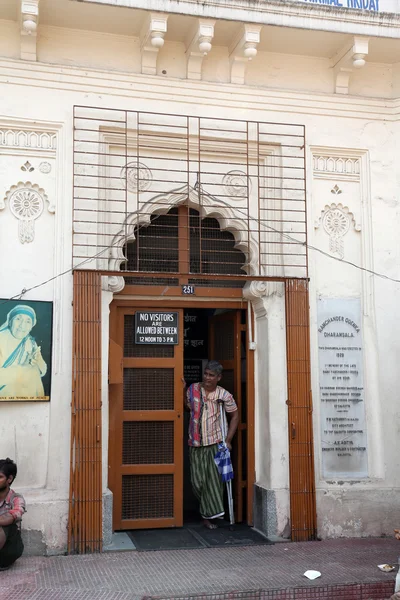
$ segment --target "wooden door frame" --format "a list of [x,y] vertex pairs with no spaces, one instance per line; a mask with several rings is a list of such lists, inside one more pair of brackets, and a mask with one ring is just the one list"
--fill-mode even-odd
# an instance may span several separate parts
[[[110,322],[109,334],[110,340],[115,340],[115,336],[120,336],[118,317],[118,308],[135,308],[172,309],[205,308],[241,310],[246,310],[246,322],[248,318],[247,309],[248,301],[243,298],[239,301],[235,301],[218,298],[214,300],[201,300],[194,298],[182,298],[170,299],[155,297],[130,299],[120,296],[114,298],[110,305]],[[247,460],[247,524],[253,525],[253,506],[255,475],[255,419],[254,351],[249,350],[249,326],[247,322],[247,331],[246,359],[247,369],[247,446],[246,450]],[[116,426],[114,422],[116,415],[111,409],[113,397],[121,392],[116,390],[115,384],[109,383],[109,435],[112,428]],[[113,463],[110,459],[110,441],[109,439],[108,454],[108,486],[116,489],[114,476]],[[149,286],[148,292],[151,297],[152,286]],[[231,290],[227,289],[227,295],[229,299]],[[254,327],[253,321],[250,327]],[[219,288],[220,294],[223,289]]]
[[[131,411],[123,409],[123,368],[152,368],[157,366],[160,359],[166,367],[174,370],[175,386],[181,385],[181,379],[183,375],[183,363],[181,374],[174,369],[175,362],[183,353],[183,309],[179,309],[181,324],[179,335],[179,345],[175,346],[174,357],[158,359],[152,357],[146,358],[124,357],[123,343],[124,335],[124,320],[118,312],[122,308],[122,317],[129,314],[134,315],[138,308],[147,309],[149,305],[141,303],[140,307],[131,305],[117,306],[110,312],[110,349],[117,354],[119,377],[115,377],[115,373],[109,372],[109,435],[108,456],[109,486],[113,493],[113,530],[128,529],[178,527],[183,525],[178,515],[182,515],[182,494],[177,494],[177,489],[183,489],[183,464],[177,467],[175,459],[173,464],[145,465],[124,465],[122,458],[122,443],[116,450],[111,439],[112,432],[118,440],[123,440],[123,421],[171,421],[175,421],[174,432],[177,427],[183,431],[183,404],[179,402],[179,408],[174,407],[175,416],[173,420],[169,410],[163,411],[159,409],[156,419],[153,412],[144,410]],[[149,470],[156,475],[173,474],[174,482],[173,517],[152,518],[150,526],[149,519],[123,519],[121,515],[122,496],[121,475],[149,475]],[[181,445],[181,439],[174,433],[174,458],[178,456],[177,452]],[[118,472],[112,467],[116,464],[120,465]],[[141,362],[141,367],[134,364]],[[165,312],[163,306],[160,312]],[[113,361],[109,359],[110,366]],[[121,415],[125,414],[126,419]]]

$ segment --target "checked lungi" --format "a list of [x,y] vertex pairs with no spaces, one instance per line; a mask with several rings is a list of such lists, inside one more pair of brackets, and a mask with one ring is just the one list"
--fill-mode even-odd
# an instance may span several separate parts
[[224,515],[223,494],[223,484],[216,465],[214,461],[214,457],[218,450],[218,444],[214,444],[209,446],[189,447],[189,452],[191,476],[191,481],[194,492],[200,503],[200,513],[203,519],[211,519],[219,517]]

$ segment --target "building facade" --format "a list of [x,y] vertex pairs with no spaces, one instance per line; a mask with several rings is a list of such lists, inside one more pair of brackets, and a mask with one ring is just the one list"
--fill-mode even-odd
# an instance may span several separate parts
[[390,534],[400,521],[398,451],[398,342],[396,310],[400,276],[397,231],[399,223],[398,156],[400,77],[400,6],[397,0],[274,1],[120,0],[8,0],[0,5],[0,233],[2,289],[0,301],[0,347],[1,453],[18,461],[17,487],[25,495],[29,509],[24,519],[25,537],[38,552],[97,551],[110,542],[112,531],[153,527],[179,527],[194,508],[188,478],[181,380],[196,381],[207,358],[221,359],[225,369],[224,385],[238,397],[241,420],[234,450],[236,516],[270,535],[299,539]]

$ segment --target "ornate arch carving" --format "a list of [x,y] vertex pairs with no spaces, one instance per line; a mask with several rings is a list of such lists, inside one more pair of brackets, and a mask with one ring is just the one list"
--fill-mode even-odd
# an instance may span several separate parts
[[[177,207],[183,203],[199,212],[202,219],[209,217],[217,220],[222,230],[229,231],[235,238],[235,247],[243,252],[247,259],[245,264],[242,268],[248,274],[256,273],[258,266],[258,245],[250,231],[250,243],[247,235],[248,225],[246,217],[241,218],[235,213],[235,209],[228,206],[215,206],[217,200],[200,189],[185,185],[169,193],[157,195],[142,206],[139,213],[136,211],[128,215],[121,230],[113,239],[109,257],[109,270],[118,271],[126,258],[123,252],[123,248],[126,241],[135,241],[135,227],[140,226],[148,226],[151,222],[151,216],[165,214],[172,208]],[[108,289],[115,293],[121,291],[124,286],[124,278],[119,276],[111,276],[108,282]]]

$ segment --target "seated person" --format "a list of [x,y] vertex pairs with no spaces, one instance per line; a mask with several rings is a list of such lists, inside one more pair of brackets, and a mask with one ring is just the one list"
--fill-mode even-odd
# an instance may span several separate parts
[[21,495],[13,491],[10,487],[14,481],[17,474],[17,465],[9,458],[4,459],[0,459],[0,570],[6,570],[22,555],[24,547],[21,536],[21,524],[22,516],[25,511],[25,500]]

